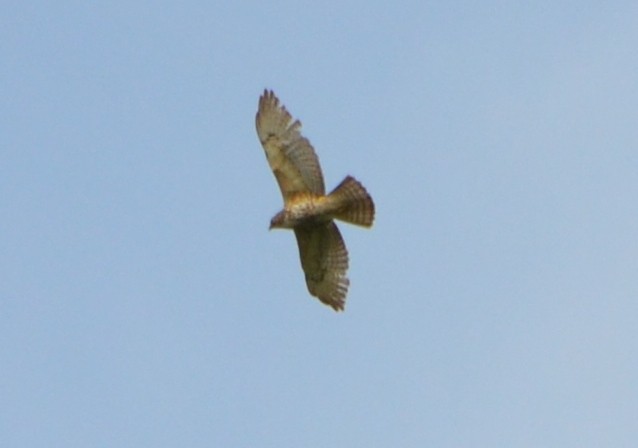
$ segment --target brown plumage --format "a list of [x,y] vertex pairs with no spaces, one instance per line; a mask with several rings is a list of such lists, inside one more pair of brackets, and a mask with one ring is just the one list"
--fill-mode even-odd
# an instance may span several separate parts
[[309,292],[337,311],[343,310],[349,284],[346,275],[349,263],[347,249],[334,219],[370,228],[373,222],[375,210],[373,200],[363,186],[354,177],[348,176],[330,193],[326,196],[323,177],[317,156],[309,141],[301,135],[301,123],[293,118],[272,91],[266,90],[260,98],[256,120],[257,133],[271,168],[279,185],[284,201],[284,209],[272,218],[270,228],[293,228],[297,240],[301,262]]

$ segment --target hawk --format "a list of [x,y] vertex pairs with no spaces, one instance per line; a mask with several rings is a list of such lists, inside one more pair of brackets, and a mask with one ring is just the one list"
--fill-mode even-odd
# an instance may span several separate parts
[[301,264],[310,294],[337,311],[343,310],[349,283],[346,273],[349,265],[348,252],[339,230],[334,221],[336,219],[365,227],[371,227],[374,219],[375,209],[373,200],[361,183],[349,175],[331,192],[326,195],[323,176],[318,158],[311,144],[301,133],[301,122],[293,118],[272,91],[265,90],[259,101],[256,123],[257,134],[265,152],[270,167],[274,174],[283,196],[284,208],[271,219],[270,229],[281,228],[294,230],[298,245]]

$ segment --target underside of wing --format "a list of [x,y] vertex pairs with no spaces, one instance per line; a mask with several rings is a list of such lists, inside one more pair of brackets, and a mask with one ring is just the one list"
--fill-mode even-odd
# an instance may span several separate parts
[[348,267],[348,254],[345,244],[336,224],[332,221],[318,225],[294,228],[299,248],[301,262],[309,292],[314,296],[337,311],[344,309],[345,302],[349,281],[346,275]]
[[258,111],[256,117],[256,127],[259,139],[265,151],[270,166],[277,180],[285,200],[295,193],[302,192],[310,192],[321,195],[325,194],[325,189],[323,177],[317,156],[309,141],[301,135],[301,124],[299,120],[294,120],[272,91],[266,90],[260,98]]

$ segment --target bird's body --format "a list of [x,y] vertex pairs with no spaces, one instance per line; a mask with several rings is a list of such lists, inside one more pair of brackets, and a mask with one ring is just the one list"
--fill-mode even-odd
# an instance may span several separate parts
[[373,224],[375,207],[372,199],[363,186],[354,177],[348,176],[330,193],[326,196],[323,177],[317,156],[309,141],[300,134],[301,122],[294,120],[271,91],[265,91],[260,98],[256,121],[257,132],[270,166],[280,187],[284,201],[284,209],[272,218],[270,228],[294,229],[298,244],[301,262],[309,292],[336,310],[343,310],[349,282],[346,274],[348,267],[348,253],[340,233],[333,220],[337,219],[368,228]]
[[271,222],[271,228],[284,228],[291,229],[301,225],[311,225],[329,221],[333,219],[333,214],[337,209],[336,205],[329,196],[322,195],[318,195],[311,193],[298,193],[291,197],[285,205],[284,209],[274,216]]

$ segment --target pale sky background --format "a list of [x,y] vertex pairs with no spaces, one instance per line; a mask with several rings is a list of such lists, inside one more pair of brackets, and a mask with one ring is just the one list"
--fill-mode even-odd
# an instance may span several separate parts
[[[1,447],[633,447],[638,445],[638,9],[636,2],[244,2],[15,2],[3,5],[0,32],[0,443]],[[281,208],[281,197],[256,136],[253,122],[259,96],[265,87],[274,89],[318,151],[329,190],[349,173],[360,179],[376,200],[377,220],[372,230],[340,225],[351,255],[351,285],[345,313],[335,313],[307,293],[292,232],[267,230],[270,217]]]

